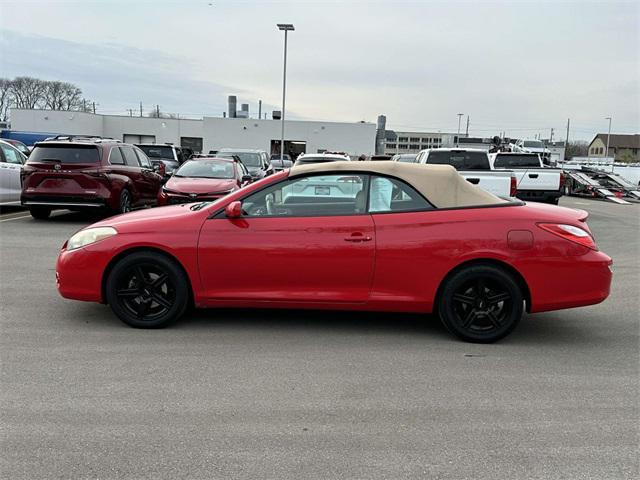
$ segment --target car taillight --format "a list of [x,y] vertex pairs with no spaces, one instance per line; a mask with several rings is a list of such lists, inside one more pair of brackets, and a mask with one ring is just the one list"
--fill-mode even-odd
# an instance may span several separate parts
[[510,187],[510,195],[511,197],[515,197],[517,192],[517,180],[515,176],[513,175],[511,176]]
[[564,187],[565,183],[565,175],[563,171],[560,174],[560,182],[559,189],[562,189]]
[[595,241],[588,231],[572,225],[563,224],[539,223],[538,226],[544,230],[574,243],[576,243],[594,250],[598,250]]
[[164,177],[166,174],[166,167],[164,163],[160,162],[158,166],[158,174]]

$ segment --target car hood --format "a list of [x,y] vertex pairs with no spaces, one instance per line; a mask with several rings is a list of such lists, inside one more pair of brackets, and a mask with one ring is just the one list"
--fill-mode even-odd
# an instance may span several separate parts
[[236,187],[236,183],[235,179],[211,179],[201,178],[179,177],[172,176],[165,185],[166,189],[182,193],[196,193],[198,194],[224,192]]
[[157,233],[177,229],[184,230],[188,230],[191,224],[195,229],[208,216],[209,208],[205,208],[198,210],[192,210],[191,207],[196,204],[186,204],[166,206],[140,210],[107,218],[82,229],[107,226],[113,227],[120,233]]

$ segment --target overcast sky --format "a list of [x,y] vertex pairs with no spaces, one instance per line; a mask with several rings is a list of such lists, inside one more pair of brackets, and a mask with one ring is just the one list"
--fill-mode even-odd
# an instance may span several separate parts
[[378,114],[387,114],[387,126],[396,130],[457,131],[457,112],[470,115],[470,135],[490,136],[503,131],[515,137],[549,136],[549,129],[555,128],[555,138],[565,138],[567,118],[571,117],[571,139],[589,139],[597,132],[606,132],[608,115],[613,117],[613,132],[636,133],[640,130],[640,2],[554,2],[302,1],[221,1],[217,0],[151,1],[88,1],[77,2],[0,0],[0,77],[27,75],[74,82],[97,104],[98,113],[123,114],[143,101],[146,110],[158,103],[163,111],[191,115],[223,115],[228,94],[237,94],[239,103],[248,103],[255,116],[259,98],[270,111],[281,103],[283,34],[276,29],[276,22],[292,22],[297,29],[289,35],[287,110],[291,118],[342,121],[375,121]]

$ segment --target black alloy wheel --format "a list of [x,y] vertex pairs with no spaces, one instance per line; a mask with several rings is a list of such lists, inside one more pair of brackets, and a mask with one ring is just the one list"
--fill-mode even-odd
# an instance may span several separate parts
[[126,189],[123,189],[120,196],[120,202],[119,213],[125,213],[130,212],[132,209],[131,203],[132,204],[131,196],[130,192]]
[[454,334],[463,340],[479,343],[489,343],[494,342],[506,336],[515,328],[523,313],[523,295],[518,285],[509,273],[500,268],[488,265],[478,265],[457,272],[447,280],[439,300],[438,310],[441,318],[446,327]]
[[109,275],[106,285],[106,291],[107,301],[116,315],[125,323],[135,328],[162,328],[177,319],[184,313],[189,301],[188,284],[185,274],[177,264],[163,255],[153,252],[138,252],[130,255],[117,263]]

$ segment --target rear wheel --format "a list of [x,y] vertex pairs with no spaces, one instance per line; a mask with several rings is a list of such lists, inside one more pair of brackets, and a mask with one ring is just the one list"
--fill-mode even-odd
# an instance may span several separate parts
[[50,208],[46,207],[36,206],[32,206],[29,210],[32,217],[36,219],[46,219],[50,216],[51,210]]
[[127,189],[123,189],[120,196],[119,213],[126,213],[131,211],[132,207],[132,201],[130,192]]
[[451,333],[466,341],[478,343],[491,343],[503,338],[514,330],[522,316],[524,299],[519,286],[509,273],[498,267],[487,265],[477,265],[460,270],[447,279],[438,301],[438,309],[441,320]]
[[107,301],[116,315],[125,323],[136,328],[162,328],[181,317],[187,308],[189,301],[188,281],[184,272],[174,261],[160,254],[152,252],[138,252],[127,256],[116,264],[108,276],[105,287]]

